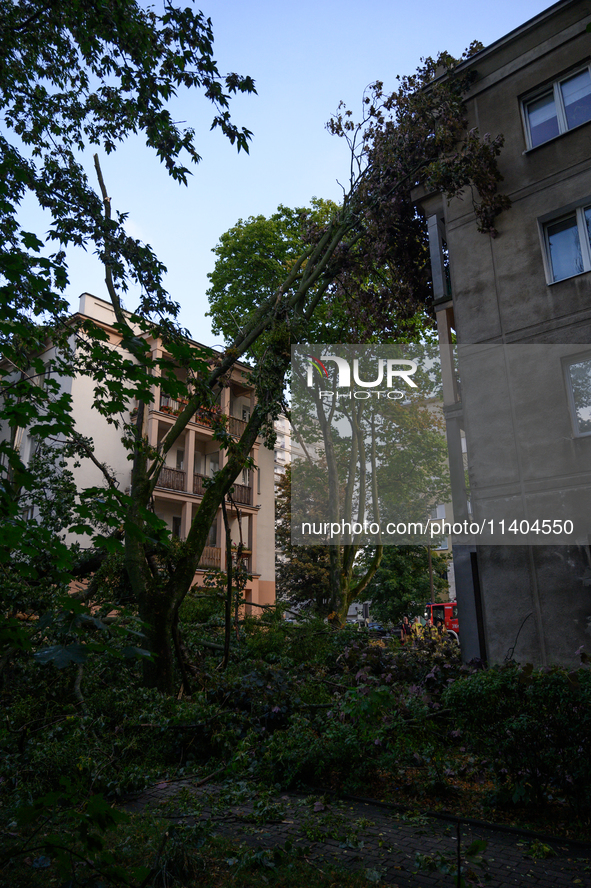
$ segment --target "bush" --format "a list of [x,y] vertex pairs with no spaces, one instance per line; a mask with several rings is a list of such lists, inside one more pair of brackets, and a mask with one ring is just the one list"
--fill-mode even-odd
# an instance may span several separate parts
[[359,766],[367,756],[367,751],[360,739],[356,726],[331,719],[319,730],[307,719],[299,715],[293,715],[287,729],[276,733],[266,742],[256,766],[256,775],[261,779],[288,788],[298,783],[315,783],[328,784],[332,775],[344,776],[355,766]]
[[477,673],[453,684],[443,694],[443,705],[452,710],[467,739],[471,740],[490,756],[500,798],[515,803],[544,803],[553,795],[560,795],[578,812],[591,810],[591,759],[588,753],[588,742],[591,735],[591,672],[582,668],[572,673],[557,667],[534,670],[530,664],[524,667],[509,664]]

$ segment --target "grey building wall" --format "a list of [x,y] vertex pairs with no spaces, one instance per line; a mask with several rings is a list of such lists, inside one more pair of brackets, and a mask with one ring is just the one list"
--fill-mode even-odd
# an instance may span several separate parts
[[[591,121],[528,150],[522,98],[591,59],[591,35],[585,29],[591,18],[591,2],[564,0],[464,63],[477,73],[467,103],[469,127],[477,126],[481,134],[504,134],[505,145],[498,163],[504,179],[499,188],[511,198],[512,207],[498,218],[496,239],[478,233],[469,193],[449,204],[438,195],[416,195],[434,233],[436,218],[448,246],[452,294],[435,292],[441,332],[453,326],[459,343],[560,343],[563,355],[591,352],[591,271],[556,282],[550,281],[543,231],[548,220],[586,201],[591,206]],[[577,664],[576,651],[582,644],[591,649],[591,602],[589,536],[580,536],[570,546],[477,546],[475,559],[467,547],[454,548],[461,640],[465,660],[477,655],[498,663],[508,656],[536,663]],[[504,404],[491,374],[467,374],[460,393],[449,393],[447,408],[450,419],[465,429],[474,512],[487,506],[482,498],[502,481],[517,485],[522,493],[534,482],[557,490],[589,486],[591,502],[591,437],[574,439],[563,380],[558,381],[551,405],[535,396],[521,401],[516,424],[527,428],[533,450],[551,453],[545,480],[538,462],[513,458],[518,431],[510,427],[505,441],[490,436],[494,415]],[[494,473],[482,451],[499,451]],[[499,384],[512,387],[509,377]],[[558,360],[557,373],[564,374]]]

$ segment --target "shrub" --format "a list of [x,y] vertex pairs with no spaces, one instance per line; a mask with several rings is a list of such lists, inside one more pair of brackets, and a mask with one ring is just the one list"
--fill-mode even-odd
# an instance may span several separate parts
[[509,664],[477,673],[453,684],[443,694],[443,705],[452,710],[467,739],[473,741],[490,756],[500,796],[516,803],[544,803],[552,793],[564,797],[577,812],[591,809],[591,759],[588,753],[588,744],[591,733],[591,671],[581,669],[570,673],[558,667],[534,670],[530,664],[524,667]]
[[286,730],[275,733],[265,744],[256,767],[257,777],[272,783],[279,783],[286,789],[298,783],[328,783],[331,775],[345,776],[355,766],[359,766],[368,753],[360,739],[358,731],[354,725],[343,723],[335,719],[324,724],[322,730],[316,729],[309,720],[299,715],[293,715]]

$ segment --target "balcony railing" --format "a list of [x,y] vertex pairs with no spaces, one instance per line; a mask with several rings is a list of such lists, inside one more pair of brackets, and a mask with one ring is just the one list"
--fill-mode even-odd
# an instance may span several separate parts
[[230,416],[229,418],[228,429],[231,435],[235,437],[241,437],[248,423],[244,421],[235,417]]
[[[186,472],[184,471],[165,466],[161,470],[157,485],[160,488],[182,492],[187,492],[186,479]],[[232,497],[235,502],[244,505],[252,505],[253,501],[253,492],[252,487],[245,485],[234,483]],[[207,476],[195,472],[193,476],[192,493],[199,496],[203,496],[205,492],[205,481]]]
[[157,485],[159,487],[171,490],[180,491],[186,491],[186,479],[184,471],[179,470],[164,466],[161,470]]
[[174,416],[178,416],[186,406],[188,402],[185,400],[176,400],[164,395],[160,395],[160,411]]
[[205,491],[204,481],[206,480],[206,476],[202,475],[203,474],[194,473],[193,478],[193,493],[202,496]]
[[198,567],[202,569],[205,568],[214,568],[221,569],[221,549],[216,547],[205,546],[200,559]]
[[[171,398],[165,395],[160,395],[160,412],[166,413],[172,416],[178,416],[186,406],[188,401],[183,399],[177,400]],[[192,422],[203,427],[211,428],[213,419],[219,414],[219,410],[202,408],[196,411],[192,418]],[[247,425],[247,422],[236,417],[228,416],[228,429],[231,435],[235,437],[241,437]]]
[[[198,564],[198,569],[205,569],[212,568],[221,569],[221,561],[222,549],[217,547],[205,546]],[[242,553],[241,559],[245,565],[248,572],[251,573],[251,562],[252,556],[250,551]],[[235,559],[235,553],[233,555]]]
[[252,505],[252,487],[234,483],[232,497],[236,503],[248,505]]

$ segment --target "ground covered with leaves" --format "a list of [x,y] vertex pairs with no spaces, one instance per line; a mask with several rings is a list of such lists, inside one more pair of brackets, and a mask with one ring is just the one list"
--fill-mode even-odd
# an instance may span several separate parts
[[[39,665],[27,652],[12,650],[3,662],[3,708],[7,715],[1,727],[0,815],[2,835],[0,866],[12,885],[220,885],[239,884],[260,884],[260,872],[275,885],[303,885],[308,861],[286,848],[263,861],[232,848],[201,825],[175,827],[151,815],[129,817],[122,808],[125,797],[155,783],[194,776],[256,786],[262,817],[270,817],[263,787],[272,792],[309,789],[389,801],[408,808],[408,816],[431,809],[489,821],[522,825],[544,833],[587,840],[591,837],[591,673],[585,665],[571,673],[559,668],[539,670],[513,663],[484,670],[481,663],[462,664],[457,646],[428,639],[411,648],[352,629],[337,631],[316,620],[294,626],[273,615],[242,621],[233,637],[228,668],[219,670],[223,629],[220,617],[195,596],[185,602],[182,621],[183,641],[194,665],[192,695],[185,695],[179,677],[179,697],[167,697],[141,687],[139,664],[133,659],[104,656],[100,651],[86,661],[83,672],[75,663],[58,670],[53,662]],[[314,878],[314,885],[333,885],[337,876],[328,871]],[[338,876],[340,885],[365,884],[350,877]]]

